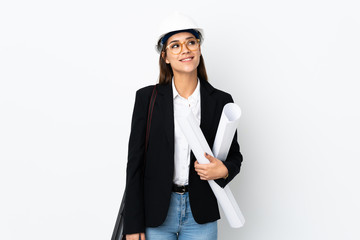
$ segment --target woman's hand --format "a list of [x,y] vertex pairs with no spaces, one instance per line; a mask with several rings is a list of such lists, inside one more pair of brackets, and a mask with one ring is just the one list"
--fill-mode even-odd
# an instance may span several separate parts
[[142,239],[140,240],[145,240],[145,233],[136,233],[134,234],[127,234],[126,236],[126,240],[138,240]]
[[201,180],[213,180],[221,178],[226,178],[228,175],[228,170],[226,166],[224,165],[222,161],[206,153],[205,152],[205,157],[211,162],[208,164],[199,164],[196,160],[194,164],[195,170],[200,177]]

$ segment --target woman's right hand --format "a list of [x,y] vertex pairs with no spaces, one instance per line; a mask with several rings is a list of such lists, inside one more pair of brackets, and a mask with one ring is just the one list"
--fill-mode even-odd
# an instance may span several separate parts
[[[138,240],[142,239],[140,240],[145,240],[145,233],[136,233],[134,234],[127,234],[126,236],[126,240]],[[140,239],[139,237],[140,234]]]

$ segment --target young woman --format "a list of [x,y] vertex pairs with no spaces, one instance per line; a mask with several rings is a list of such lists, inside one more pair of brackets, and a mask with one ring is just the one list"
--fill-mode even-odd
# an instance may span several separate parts
[[[192,19],[180,14],[176,14],[164,22],[166,30],[161,34],[157,47],[160,53],[160,69],[159,84],[140,89],[136,93],[129,145],[127,172],[124,231],[128,240],[150,240],[213,240],[217,239],[217,221],[220,217],[217,201],[209,185],[206,180],[215,180],[221,187],[225,187],[239,172],[242,160],[236,133],[233,140],[227,158],[224,162],[204,153],[210,164],[199,164],[192,153],[187,142],[176,121],[174,116],[183,114],[190,109],[196,117],[210,147],[212,146],[224,105],[233,101],[229,94],[214,88],[208,82],[203,58],[201,53],[202,29],[198,28]],[[147,150],[145,152],[145,143],[147,122],[150,100],[154,90],[157,92],[152,114]]]

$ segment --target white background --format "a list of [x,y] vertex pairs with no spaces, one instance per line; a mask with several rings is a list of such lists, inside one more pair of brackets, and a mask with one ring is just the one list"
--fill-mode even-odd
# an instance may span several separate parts
[[239,141],[244,160],[240,175],[230,184],[246,219],[245,227],[232,230],[224,217],[219,223],[219,239],[272,240],[360,240],[359,220],[360,116],[359,106],[360,26],[359,8],[354,1],[309,0],[297,1],[274,0],[236,1],[94,1],[74,0],[52,1],[4,1],[0,4],[0,240],[30,239],[35,240],[105,240],[110,239],[124,187],[127,146],[135,91],[140,87],[156,83],[158,75],[158,56],[154,49],[157,25],[163,16],[176,9],[190,15],[205,29],[205,39],[202,50],[211,84],[232,94],[235,101],[242,109],[243,115],[239,128]]

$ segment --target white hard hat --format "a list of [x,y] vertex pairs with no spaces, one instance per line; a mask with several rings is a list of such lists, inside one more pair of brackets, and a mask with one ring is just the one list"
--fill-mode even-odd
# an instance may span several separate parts
[[160,54],[160,52],[162,48],[162,43],[158,44],[160,39],[161,39],[168,33],[175,31],[179,31],[188,29],[192,29],[200,33],[201,39],[199,40],[203,41],[203,38],[204,34],[203,29],[198,27],[198,26],[193,19],[188,16],[178,12],[174,12],[174,13],[163,19],[163,20],[159,26],[158,31],[156,45],[156,49]]

